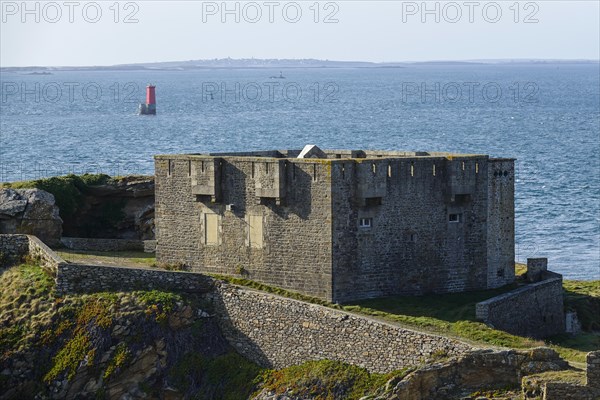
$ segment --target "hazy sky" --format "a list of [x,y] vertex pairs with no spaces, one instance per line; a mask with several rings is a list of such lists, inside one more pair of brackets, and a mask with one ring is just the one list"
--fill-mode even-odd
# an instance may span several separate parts
[[527,58],[549,59],[600,59],[600,1],[541,1],[427,1],[296,1],[216,2],[194,1],[58,1],[54,2],[38,1],[7,1],[1,0],[2,15],[0,35],[0,66],[108,65],[125,63],[216,58],[312,58],[336,60],[393,61]]

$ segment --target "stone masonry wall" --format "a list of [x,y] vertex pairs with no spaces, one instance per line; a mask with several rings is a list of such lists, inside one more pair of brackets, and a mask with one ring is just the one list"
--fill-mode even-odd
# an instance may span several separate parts
[[600,351],[587,353],[587,362],[586,385],[576,385],[571,383],[557,382],[547,382],[543,388],[543,400],[596,400],[600,399]]
[[38,260],[41,267],[47,270],[51,275],[56,276],[59,267],[64,261],[46,245],[40,240],[34,236],[28,236],[29,242],[29,255]]
[[3,263],[7,264],[16,262],[24,255],[28,253],[29,247],[29,240],[27,235],[21,234],[0,234],[0,251],[4,258]]
[[497,329],[503,330],[517,335],[541,338],[565,332],[565,321],[563,299],[562,275],[546,271],[543,281],[527,285],[476,304],[476,317]]
[[210,291],[212,286],[212,280],[204,275],[192,273],[147,269],[122,267],[87,265],[62,263],[58,266],[57,285],[57,293],[61,294],[76,293],[88,293],[106,291],[151,290],[155,289],[180,292],[197,293],[204,293]]
[[35,236],[22,234],[0,234],[0,251],[8,256],[8,261],[13,263],[19,261],[24,256],[28,254],[32,257],[40,262],[41,267],[45,269],[50,273],[55,276],[58,264],[64,261],[54,253],[51,249]]
[[155,245],[153,240],[120,239],[107,239],[85,238],[61,237],[61,243],[67,248],[76,250],[95,251],[109,252],[122,251],[140,251],[153,252]]
[[[157,261],[168,263],[182,262],[190,266],[193,271],[242,276],[253,280],[299,291],[317,297],[332,300],[331,264],[332,254],[331,231],[331,178],[328,165],[312,160],[296,160],[285,163],[281,172],[279,166],[281,161],[256,157],[223,159],[216,167],[221,169],[219,184],[206,184],[200,188],[202,195],[193,194],[194,173],[207,170],[207,163],[214,162],[214,158],[197,156],[156,156],[155,160]],[[257,197],[257,184],[264,193],[268,179],[280,179],[284,174],[287,185],[280,185],[280,198]],[[262,236],[262,243],[251,243],[250,230],[256,223],[263,226],[256,235]],[[212,232],[208,237],[209,220],[217,220],[218,232]],[[213,196],[219,202],[212,202]]]
[[488,180],[487,219],[487,276],[488,288],[497,288],[514,281],[515,277],[515,225],[514,188],[515,178],[514,159],[490,159],[487,169]]
[[225,284],[218,284],[212,297],[223,333],[228,340],[241,354],[262,366],[280,368],[302,363],[309,360],[328,359],[337,360],[361,366],[373,372],[383,373],[409,366],[418,365],[433,354],[461,355],[473,349],[470,345],[457,340],[419,332],[337,310]]
[[[488,156],[471,157],[431,157],[399,159],[332,160],[333,247],[334,299],[341,302],[364,298],[403,294],[407,295],[454,292],[486,289],[488,285],[487,258]],[[370,228],[359,227],[359,220],[370,217],[372,224]],[[508,284],[515,278],[508,273],[501,278]],[[457,222],[449,222],[450,214],[460,215]],[[381,198],[370,204],[364,197]],[[508,243],[510,236],[502,241]]]

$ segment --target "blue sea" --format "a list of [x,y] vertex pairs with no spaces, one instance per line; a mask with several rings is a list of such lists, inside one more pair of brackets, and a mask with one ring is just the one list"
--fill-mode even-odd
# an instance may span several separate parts
[[[44,76],[2,71],[0,97],[0,181],[24,180],[68,173],[99,172],[115,175],[135,173],[153,174],[153,154],[219,151],[300,148],[309,143],[328,148],[442,151],[485,154],[517,158],[516,201],[516,234],[518,262],[530,257],[549,257],[549,267],[570,279],[600,279],[600,68],[598,64],[530,64],[456,65],[408,65],[404,68],[288,69],[281,71],[286,79],[277,79],[280,70],[258,69],[179,71],[63,71]],[[146,84],[156,84],[157,116],[137,116],[137,105],[144,100]]]

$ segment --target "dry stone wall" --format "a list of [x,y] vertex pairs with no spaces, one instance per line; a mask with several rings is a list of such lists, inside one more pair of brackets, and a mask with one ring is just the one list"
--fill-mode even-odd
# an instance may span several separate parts
[[565,332],[565,321],[563,299],[562,275],[545,271],[544,280],[539,282],[530,284],[479,303],[476,306],[476,316],[487,324],[499,329],[518,335],[540,338]]
[[372,372],[384,373],[405,367],[418,365],[433,355],[457,356],[472,351],[472,346],[458,340],[410,330],[394,325],[341,311],[260,292],[239,288],[225,284],[218,284],[212,297],[223,333],[239,353],[262,366],[280,368],[302,363],[309,360],[328,359],[337,360],[365,367]]
[[210,278],[200,274],[149,269],[75,264],[62,263],[58,266],[57,285],[57,293],[63,294],[72,293],[86,293],[108,291],[151,290],[155,289],[191,293],[203,293],[211,290],[212,282]]
[[70,249],[76,250],[109,252],[122,251],[138,251],[153,252],[155,247],[155,240],[121,239],[106,239],[61,237],[61,244]]

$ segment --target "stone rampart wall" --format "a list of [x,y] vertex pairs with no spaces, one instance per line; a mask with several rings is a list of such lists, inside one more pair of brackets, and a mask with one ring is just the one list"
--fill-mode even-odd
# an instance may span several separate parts
[[562,275],[550,272],[546,272],[542,281],[524,286],[507,293],[491,298],[476,305],[476,316],[492,327],[517,335],[540,338],[565,332],[565,321],[563,300]]
[[212,296],[223,334],[237,351],[254,362],[266,367],[281,368],[311,360],[328,359],[337,360],[361,366],[373,372],[384,373],[405,367],[418,365],[433,356],[456,356],[469,352],[474,347],[459,340],[416,331],[338,310],[224,284],[218,284]]

